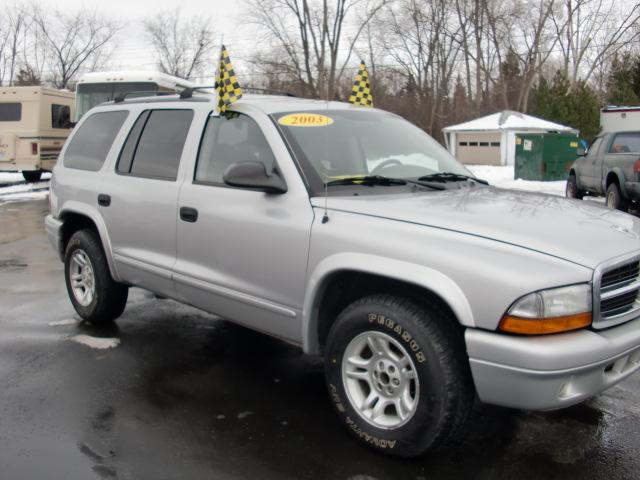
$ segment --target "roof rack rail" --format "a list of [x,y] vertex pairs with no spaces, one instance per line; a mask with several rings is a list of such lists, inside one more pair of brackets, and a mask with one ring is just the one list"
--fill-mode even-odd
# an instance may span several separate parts
[[148,96],[161,96],[172,95],[176,92],[169,92],[163,91],[151,90],[149,91],[136,91],[121,93],[114,97],[113,102],[116,103],[121,103],[125,101],[127,96],[134,94],[151,94]]
[[[269,89],[247,86],[241,88],[248,93],[255,93],[266,94],[279,95],[291,97],[298,97],[294,94],[289,92]],[[213,89],[217,88],[217,83],[211,85],[199,85],[191,87],[186,88],[180,92],[180,98],[184,99],[192,97],[193,93],[200,90],[207,89]]]

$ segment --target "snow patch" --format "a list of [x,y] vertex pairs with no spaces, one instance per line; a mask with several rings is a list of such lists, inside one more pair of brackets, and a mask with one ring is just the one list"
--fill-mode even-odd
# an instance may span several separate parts
[[[0,172],[0,182],[24,182],[24,178],[21,172]],[[50,179],[52,173],[46,172],[42,174],[42,179]]]
[[519,179],[514,179],[514,166],[500,166],[478,165],[466,165],[467,168],[479,178],[486,180],[492,185],[501,188],[544,193],[559,196],[565,196],[566,181],[530,181]]
[[106,349],[115,348],[120,345],[120,339],[116,338],[101,338],[88,336],[88,335],[81,334],[71,337],[70,336],[70,340],[84,345],[96,349]]
[[78,323],[78,320],[73,318],[67,318],[69,319],[65,319],[51,322],[48,323],[48,326],[59,326],[74,325]]

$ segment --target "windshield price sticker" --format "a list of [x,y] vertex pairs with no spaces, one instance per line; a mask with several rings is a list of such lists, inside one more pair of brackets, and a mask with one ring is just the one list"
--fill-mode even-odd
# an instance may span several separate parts
[[279,118],[278,123],[285,126],[306,127],[319,127],[333,124],[334,120],[330,117],[324,115],[311,113],[292,113]]

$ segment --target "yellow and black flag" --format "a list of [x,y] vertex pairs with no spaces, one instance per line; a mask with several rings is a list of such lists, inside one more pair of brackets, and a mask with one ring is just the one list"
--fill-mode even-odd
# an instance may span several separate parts
[[349,98],[349,102],[353,104],[373,107],[373,100],[370,85],[368,72],[364,61],[361,61],[357,75],[356,75],[351,95]]
[[220,59],[219,69],[216,84],[216,89],[218,93],[218,103],[217,108],[220,113],[224,113],[228,106],[240,99],[242,96],[242,90],[240,86],[230,60],[228,51],[224,45],[222,45]]

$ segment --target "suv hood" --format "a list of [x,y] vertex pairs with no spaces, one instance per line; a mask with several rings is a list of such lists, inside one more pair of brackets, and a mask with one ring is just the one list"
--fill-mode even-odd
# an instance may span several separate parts
[[[369,195],[328,198],[328,210],[337,210],[413,223],[465,233],[515,245],[554,256],[591,268],[606,260],[628,253],[640,250],[640,220],[632,216],[589,201],[573,200],[544,194],[501,189],[493,187],[472,187],[436,192],[423,192],[383,195]],[[315,197],[312,201],[313,206],[320,208],[324,207],[324,199]]]

